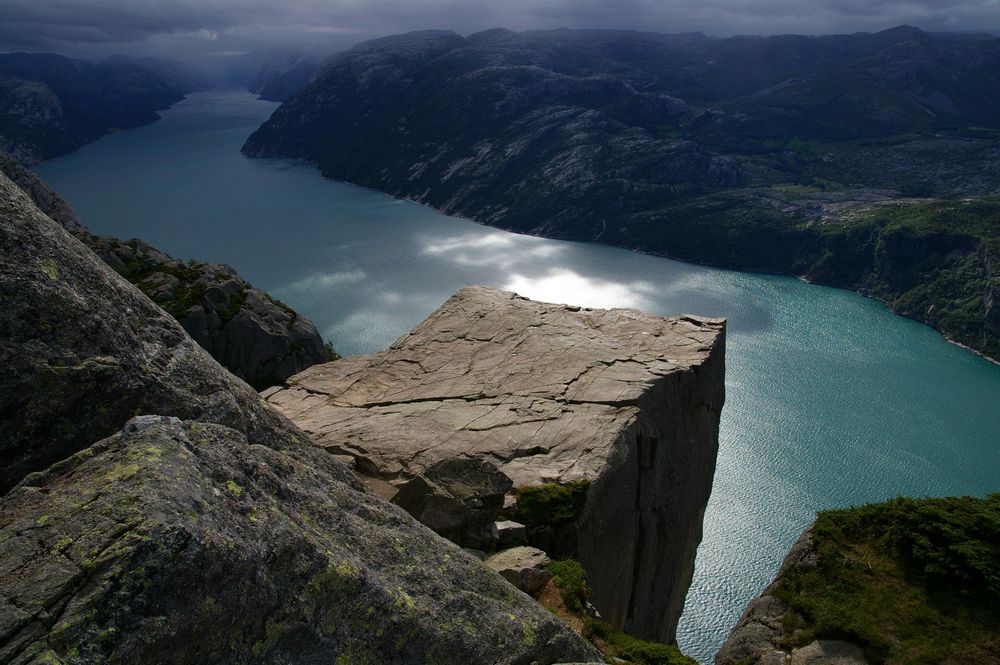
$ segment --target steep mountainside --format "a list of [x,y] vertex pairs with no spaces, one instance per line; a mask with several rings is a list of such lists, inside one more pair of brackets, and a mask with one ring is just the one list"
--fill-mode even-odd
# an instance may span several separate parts
[[122,55],[114,55],[107,58],[102,62],[118,65],[133,65],[154,73],[171,87],[184,94],[192,92],[210,89],[213,83],[208,74],[193,66],[189,66],[176,60],[147,57],[141,57]]
[[311,80],[319,70],[328,53],[323,53],[291,47],[279,47],[256,50],[234,57],[226,65],[222,76],[232,83],[246,88],[263,99],[273,101],[283,101]]
[[291,156],[316,161],[324,175],[372,187],[509,230],[554,237],[600,241],[642,251],[735,268],[790,273],[875,295],[905,314],[938,326],[946,335],[996,358],[1000,356],[1000,328],[996,326],[995,196],[1000,190],[1000,117],[994,99],[1000,98],[1000,40],[929,34],[903,27],[879,33],[831,36],[712,39],[698,34],[672,35],[615,31],[483,32],[465,38],[450,32],[421,32],[369,42],[330,59],[313,81],[285,102],[243,147],[246,154]]
[[137,239],[126,241],[111,237],[98,237],[90,233],[68,205],[37,176],[0,152],[0,171],[26,192],[43,212],[75,235],[121,275],[137,286],[158,305],[176,318],[190,335],[218,361],[237,376],[259,389],[274,385],[314,364],[331,360],[338,356],[323,341],[313,323],[279,301],[245,281],[229,266],[192,261],[181,262]]
[[518,665],[597,661],[598,653],[553,615],[470,556],[413,520],[407,513],[366,492],[351,472],[262,402],[254,391],[224,370],[169,317],[71,235],[41,213],[6,177],[0,175],[0,358],[0,440],[4,490],[0,510],[0,661],[13,664],[44,663],[453,663]]
[[968,497],[921,499],[898,498],[886,503],[820,513],[815,523],[792,548],[774,582],[752,603],[717,656],[715,665],[756,665],[822,663],[845,665],[917,665],[960,664],[995,665],[1000,659],[1000,493],[983,499]]
[[[0,53],[0,149],[12,155],[21,163],[32,164],[73,150],[110,132],[147,124],[158,119],[157,112],[179,101],[188,90],[177,88],[148,66],[133,60],[110,59],[97,63],[75,60],[52,54]],[[176,85],[184,82],[171,77]]]

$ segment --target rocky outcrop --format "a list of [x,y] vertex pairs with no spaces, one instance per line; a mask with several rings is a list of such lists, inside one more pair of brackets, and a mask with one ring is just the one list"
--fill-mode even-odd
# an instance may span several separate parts
[[0,292],[5,306],[0,314],[0,436],[5,487],[0,503],[0,661],[11,664],[132,662],[297,663],[544,663],[597,660],[597,653],[560,621],[469,556],[364,489],[352,473],[266,405],[253,390],[224,370],[166,314],[41,212],[8,180],[0,175]]
[[554,576],[546,567],[550,562],[549,557],[541,550],[534,548],[521,546],[512,548],[491,556],[485,560],[485,565],[499,574],[519,589],[530,594],[534,593],[540,589]]
[[871,663],[917,663],[929,665],[971,663],[996,665],[1000,660],[1000,582],[995,573],[1000,567],[1000,550],[996,546],[996,535],[1000,530],[1000,493],[983,497],[897,498],[884,502],[822,512],[791,549],[772,583],[752,602],[716,656],[715,665],[867,665]]
[[0,171],[29,196],[37,207],[46,215],[72,233],[78,234],[87,230],[85,226],[70,206],[39,177],[32,171],[22,166],[15,158],[8,154],[0,151]]
[[532,302],[514,294],[480,287],[462,289],[413,331],[384,352],[315,366],[289,380],[287,387],[264,391],[265,398],[332,453],[352,456],[362,474],[400,484],[442,460],[459,456],[491,460],[520,487],[590,480],[576,527],[576,549],[591,582],[594,604],[609,621],[639,635],[671,641],[689,582],[715,466],[719,417],[723,402],[723,321],[685,316],[666,319],[628,310],[593,310]]
[[788,636],[786,615],[791,608],[773,593],[782,578],[792,573],[814,569],[817,565],[815,545],[810,532],[806,531],[789,551],[774,582],[757,598],[753,600],[716,656],[715,665],[869,665],[861,647],[847,642],[832,640],[817,640],[798,648],[785,647],[784,642]]
[[281,383],[284,379],[314,364],[338,357],[323,341],[314,324],[283,303],[245,281],[229,266],[192,261],[182,262],[139,240],[124,241],[111,237],[102,237],[91,235],[68,204],[36,175],[9,156],[0,153],[0,170],[31,197],[40,210],[78,237],[114,269],[137,286],[158,305],[174,316],[196,341],[229,370],[258,389]]
[[401,507],[434,531],[463,547],[477,550],[492,551],[498,543],[499,535],[496,521],[503,506],[505,495],[512,485],[511,480],[488,461],[477,459],[459,459],[443,460],[433,465],[426,472],[407,481],[392,498],[392,502]]
[[328,361],[338,357],[323,341],[314,324],[285,304],[245,281],[230,266],[193,261],[179,261],[139,240],[124,241],[108,237],[90,237],[85,240],[102,259],[178,320],[191,337],[229,370],[259,390],[274,385],[314,364]]
[[256,392],[223,370],[184,331],[176,321],[134,289],[75,238],[42,214],[10,180],[0,175],[0,293],[5,306],[0,309],[0,364],[5,366],[0,391],[0,492],[8,489],[29,472],[41,470],[121,428],[125,420],[138,413],[154,413],[223,424],[261,440],[273,440],[283,420],[262,405]]

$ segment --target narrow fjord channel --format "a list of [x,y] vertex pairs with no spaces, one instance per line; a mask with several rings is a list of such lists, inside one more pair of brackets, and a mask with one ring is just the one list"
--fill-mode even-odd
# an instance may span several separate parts
[[818,510],[884,499],[897,495],[981,495],[1000,490],[1000,367],[946,342],[928,327],[894,315],[879,304],[849,292],[805,284],[795,279],[705,268],[603,246],[526,237],[487,228],[375,192],[325,180],[309,165],[283,160],[245,159],[239,151],[244,139],[277,107],[241,91],[215,91],[192,95],[149,127],[112,135],[37,170],[75,209],[94,233],[141,238],[178,257],[228,263],[249,280],[311,318],[342,355],[362,354],[382,349],[411,328],[460,287],[478,282],[515,291],[534,299],[599,307],[633,307],[664,315],[685,312],[728,318],[727,403],[723,416],[718,468],[693,582],[679,632],[680,646],[703,663],[709,662],[748,602],[773,576],[785,551]]

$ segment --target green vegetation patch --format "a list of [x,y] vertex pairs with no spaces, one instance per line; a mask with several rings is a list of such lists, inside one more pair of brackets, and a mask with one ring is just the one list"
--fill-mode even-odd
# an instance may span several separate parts
[[556,586],[560,589],[560,595],[567,608],[573,612],[584,612],[590,590],[587,583],[586,572],[578,561],[569,559],[561,561],[553,561],[547,567],[549,571],[553,573]]
[[697,665],[696,661],[682,653],[678,647],[674,645],[639,640],[603,622],[586,617],[585,622],[584,636],[599,646],[603,654],[609,658],[617,658],[640,665]]
[[574,521],[581,513],[585,504],[590,481],[582,480],[561,484],[548,483],[537,486],[521,487],[516,490],[517,502],[517,513],[519,521],[530,527],[547,525],[558,526]]
[[793,609],[785,616],[786,646],[790,648],[823,638],[847,639],[863,646],[872,662],[911,665],[947,662],[998,663],[1000,651],[1000,493],[983,499],[968,497],[929,499],[898,498],[885,503],[819,513],[813,532],[818,559],[815,569],[793,569],[783,579],[774,593]]
[[565,560],[549,563],[548,568],[554,575],[554,580],[566,609],[581,620],[583,627],[582,635],[595,645],[610,663],[616,658],[631,663],[642,665],[697,665],[694,660],[684,655],[677,646],[640,640],[604,622],[589,616],[586,612],[588,598],[590,593],[585,570],[579,562],[574,560]]

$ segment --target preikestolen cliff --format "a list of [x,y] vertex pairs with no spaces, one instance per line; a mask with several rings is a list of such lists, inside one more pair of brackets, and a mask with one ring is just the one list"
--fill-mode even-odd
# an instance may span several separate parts
[[1000,663],[1000,202],[1000,20],[971,2],[912,16],[889,3],[864,14],[817,0],[812,19],[785,17],[796,34],[780,34],[774,16],[722,0],[711,17],[679,2],[637,7],[598,2],[587,10],[523,0],[506,30],[494,12],[459,0],[426,7],[419,20],[404,6],[317,6],[302,0],[266,10],[243,4],[128,6],[107,0],[56,12],[54,3],[0,11],[0,79],[0,533],[0,663],[634,663],[642,665],[839,665]]

